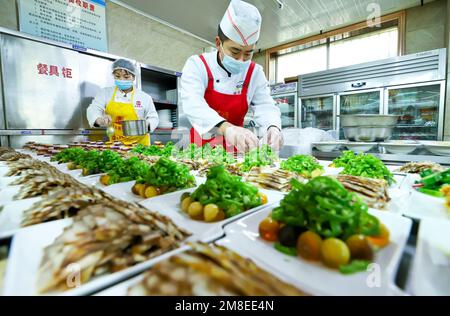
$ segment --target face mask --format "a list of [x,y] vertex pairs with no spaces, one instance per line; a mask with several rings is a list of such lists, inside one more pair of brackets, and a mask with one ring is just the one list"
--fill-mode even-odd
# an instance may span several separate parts
[[124,91],[129,89],[133,87],[133,81],[127,80],[115,80],[115,84],[120,90]]
[[251,60],[245,61],[246,62],[240,61],[239,61],[225,54],[224,50],[222,45],[222,49],[224,57],[224,58],[222,62],[223,66],[232,74],[239,74],[245,71],[249,66],[251,62]]

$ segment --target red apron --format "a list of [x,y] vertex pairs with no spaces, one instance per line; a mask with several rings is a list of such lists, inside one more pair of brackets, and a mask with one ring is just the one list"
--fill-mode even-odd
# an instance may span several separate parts
[[[234,125],[242,127],[244,122],[245,115],[247,114],[248,109],[247,92],[251,77],[255,67],[255,63],[253,61],[250,65],[243,85],[241,94],[237,95],[224,94],[214,90],[214,79],[211,71],[203,55],[200,55],[200,58],[205,65],[208,77],[208,85],[204,97],[210,108],[214,109],[216,112],[228,122]],[[199,146],[203,146],[208,142],[211,146],[222,145],[229,151],[234,151],[233,146],[227,146],[224,137],[220,136],[209,139],[203,139],[199,133],[192,128],[190,129],[190,137],[191,143],[195,143]]]

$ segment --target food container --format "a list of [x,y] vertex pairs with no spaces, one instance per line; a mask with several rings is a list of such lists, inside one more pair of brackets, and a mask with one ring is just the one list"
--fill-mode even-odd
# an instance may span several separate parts
[[335,150],[343,144],[342,142],[338,142],[334,141],[336,142],[321,142],[313,143],[311,144],[319,150],[319,151],[326,152],[331,152]]
[[397,115],[388,115],[366,114],[358,114],[354,115],[339,115],[340,121],[342,127],[353,127],[368,126],[375,127],[380,126],[384,127],[389,126],[395,126],[398,120],[399,116]]
[[444,156],[450,156],[450,142],[436,141],[423,141],[421,142],[425,147],[425,148],[433,154],[435,155]]
[[364,153],[369,151],[377,144],[375,143],[370,143],[372,142],[367,143],[361,142],[355,142],[351,143],[346,143],[345,146],[348,149],[354,152],[359,153]]
[[391,126],[363,126],[347,127],[343,127],[344,133],[345,138],[350,141],[363,142],[383,142],[390,139],[395,125]]
[[121,126],[122,124],[122,131],[124,136],[141,136],[147,134],[147,125],[145,120],[130,120],[126,121],[122,121]]
[[418,143],[413,141],[411,142],[405,142],[393,141],[395,142],[380,143],[379,145],[385,148],[385,149],[388,153],[397,154],[409,154],[416,150],[417,148],[421,146],[422,145]]
[[351,141],[366,142],[382,142],[390,139],[392,132],[395,127],[398,120],[399,116],[395,115],[360,114],[359,114],[355,115],[340,115],[340,123],[344,131],[344,134],[347,139]]

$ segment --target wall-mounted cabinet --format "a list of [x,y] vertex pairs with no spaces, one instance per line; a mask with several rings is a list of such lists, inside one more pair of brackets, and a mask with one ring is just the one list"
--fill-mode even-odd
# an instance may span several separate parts
[[[106,136],[102,129],[90,129],[86,117],[86,110],[94,98],[102,88],[113,86],[114,82],[111,73],[111,66],[114,60],[121,57],[90,50],[78,51],[67,45],[45,40],[18,32],[0,28],[0,49],[1,77],[0,84],[0,146],[20,146],[25,139],[43,142],[51,140],[66,142],[77,140],[87,140],[94,134],[96,139]],[[165,112],[160,124],[163,129],[158,129],[152,139],[167,141],[170,137],[172,130],[178,126],[178,100],[177,96],[179,73],[133,61],[137,67],[136,86],[152,96],[157,110]]]

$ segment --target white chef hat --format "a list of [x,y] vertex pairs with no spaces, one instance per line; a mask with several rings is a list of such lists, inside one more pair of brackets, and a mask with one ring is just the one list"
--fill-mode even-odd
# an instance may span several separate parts
[[260,12],[255,6],[240,0],[232,0],[220,24],[221,29],[225,36],[226,36],[231,40],[243,46],[253,45],[259,40],[262,18]]

